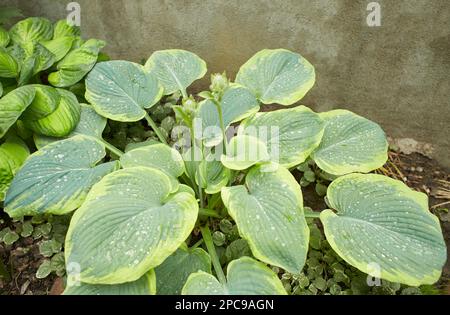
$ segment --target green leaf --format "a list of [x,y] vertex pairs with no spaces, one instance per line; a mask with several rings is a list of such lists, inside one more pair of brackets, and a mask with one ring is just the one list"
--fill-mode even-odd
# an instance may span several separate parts
[[71,48],[74,40],[74,38],[70,36],[66,36],[64,37],[59,37],[49,41],[42,41],[41,44],[56,57],[54,57],[54,62],[56,62],[64,58]]
[[0,77],[7,78],[14,78],[18,76],[19,72],[19,66],[14,57],[11,56],[5,48],[1,47],[0,48]]
[[147,61],[145,65],[146,69],[157,77],[164,89],[164,95],[168,95],[178,91],[185,93],[186,88],[192,84],[196,80],[201,78],[205,75],[207,70],[205,62],[196,55],[188,51],[176,49],[169,50],[163,50],[154,52]]
[[250,248],[246,240],[242,239],[238,239],[228,244],[230,245],[226,248],[225,255],[227,262],[240,258],[244,256],[252,256],[252,253]]
[[190,274],[200,271],[211,273],[211,260],[208,254],[202,248],[188,249],[184,249],[181,247],[170,256],[160,265],[154,269],[156,274],[157,286],[157,295],[179,295],[184,285]]
[[45,136],[56,137],[63,137],[68,135],[77,125],[80,119],[81,108],[74,94],[64,89],[56,89],[60,96],[59,104],[55,111],[43,118],[36,120],[25,120],[23,121],[26,127],[34,132]]
[[55,56],[52,52],[42,45],[38,43],[34,46],[32,57],[31,55],[31,57],[35,59],[33,71],[33,75],[34,75],[51,67],[55,62]]
[[8,31],[7,32],[4,28],[0,27],[0,47],[6,47],[9,43],[10,41],[10,37]]
[[52,271],[51,264],[50,260],[44,260],[39,267],[36,273],[36,278],[39,279],[43,279],[47,277]]
[[98,113],[105,117],[119,121],[137,121],[144,118],[146,111],[144,110],[150,108],[158,102],[162,95],[163,90],[155,76],[146,72],[143,66],[132,62],[117,60],[97,64],[87,77],[86,82],[86,92],[85,97],[93,106]]
[[64,19],[57,22],[56,22],[54,27],[53,38],[55,39],[63,37],[74,37],[79,36],[81,35],[81,31],[79,26],[69,24],[66,19]]
[[41,242],[39,245],[39,253],[45,257],[51,257],[52,255],[57,253],[61,251],[61,245],[63,245],[55,240],[48,240]]
[[230,262],[227,268],[227,283],[222,285],[214,276],[208,273],[201,271],[190,275],[182,290],[182,295],[285,295],[287,294],[281,282],[273,271],[263,264],[249,257],[244,257]]
[[154,295],[156,292],[156,281],[155,274],[153,270],[151,270],[135,281],[129,282],[113,285],[94,285],[83,283],[78,283],[78,285],[67,287],[63,293],[65,295]]
[[16,89],[12,91],[0,99],[0,139],[4,136],[8,130],[16,121],[20,116],[25,109],[30,105],[35,95],[35,89],[29,86],[25,86]]
[[3,91],[3,85],[1,81],[0,82],[0,98],[3,94],[4,89]]
[[221,188],[227,185],[231,177],[231,173],[230,169],[224,167],[220,160],[215,159],[213,153],[209,153],[206,158],[201,160],[196,171],[195,176],[195,180],[198,185],[205,189],[206,194],[214,194],[220,192]]
[[95,65],[99,52],[105,45],[104,41],[94,39],[90,39],[79,47],[69,52],[57,65],[58,71],[51,73],[48,77],[49,83],[57,87],[67,87],[73,85],[82,79]]
[[20,139],[16,137],[12,137],[7,139],[0,147],[0,201],[4,200],[6,192],[7,191],[14,176],[17,171],[22,165],[30,154],[29,150],[25,143]]
[[251,168],[246,177],[245,185],[222,188],[221,196],[230,216],[235,220],[242,238],[248,242],[253,254],[256,258],[269,264],[281,267],[291,273],[297,274],[301,271],[304,265],[308,248],[309,238],[309,230],[304,215],[302,193],[300,187],[290,172],[281,166],[275,171],[264,171],[261,166]]
[[8,231],[3,237],[3,242],[7,245],[11,245],[15,243],[19,238],[19,235],[14,231]]
[[63,214],[74,210],[80,206],[91,187],[105,175],[115,170],[117,163],[111,162],[95,166],[105,155],[104,146],[84,136],[76,136],[71,138],[52,143],[31,155],[15,177],[6,195],[5,202],[5,211],[12,217],[17,217],[42,213]]
[[[229,127],[232,123],[237,122],[259,111],[259,104],[252,92],[246,88],[237,84],[233,84],[225,91],[219,104],[218,105],[222,113],[222,121],[225,129]],[[208,99],[201,102],[197,110],[196,117],[201,119],[202,127],[202,138],[206,146],[215,146],[222,142],[222,138],[221,122],[218,109],[214,101]]]
[[117,171],[105,177],[91,189],[82,207],[76,211],[73,217],[66,237],[65,250],[67,262],[77,262],[81,267],[80,278],[82,282],[94,284],[114,284],[136,280],[143,275],[146,271],[159,265],[179,247],[189,235],[194,227],[198,213],[198,203],[193,195],[185,191],[179,192],[179,184],[166,174],[156,169],[145,167],[134,167]]
[[175,178],[181,176],[185,170],[184,162],[180,154],[176,150],[165,144],[157,143],[134,149],[127,152],[119,159],[123,168],[127,168],[141,166],[149,167],[158,169]]
[[248,168],[258,163],[268,161],[270,158],[269,154],[268,154],[266,145],[261,141],[258,138],[246,135],[239,135],[232,138],[227,146],[227,154],[221,156],[221,161],[224,166],[230,169],[237,170],[243,170]]
[[383,166],[388,157],[387,155],[388,145],[385,134],[378,124],[371,121],[346,110],[334,110],[329,112],[321,113],[321,118],[325,120],[325,131],[319,147],[312,153],[311,157],[321,169],[330,174],[337,175],[342,175],[354,172],[369,172]]
[[262,103],[267,104],[276,103],[284,105],[290,105],[300,100],[313,87],[315,80],[315,74],[314,67],[305,59],[300,55],[284,49],[264,49],[257,53],[240,68],[235,81],[247,87],[254,92],[256,96]]
[[20,21],[11,28],[9,32],[12,42],[21,45],[27,45],[31,43],[38,42],[44,40],[51,40],[53,33],[53,26],[50,21],[44,18],[36,17],[32,17]]
[[[323,224],[325,234],[330,245],[346,262],[366,273],[394,282],[398,282],[413,286],[435,283],[439,278],[447,257],[445,244],[438,219],[428,211],[428,200],[425,194],[413,191],[401,182],[381,175],[369,174],[351,174],[336,179],[328,188],[327,197],[330,207],[337,210],[336,214],[331,210],[326,210],[321,213],[320,218]],[[378,265],[380,273],[375,272]]]
[[238,134],[245,134],[256,137],[260,140],[265,143],[271,156],[271,160],[289,168],[304,162],[307,158],[319,144],[322,138],[324,131],[324,123],[318,115],[305,106],[298,106],[294,108],[272,111],[274,112],[259,113],[245,120],[241,125]]
[[32,223],[29,221],[25,221],[22,225],[22,229],[21,236],[24,237],[28,237],[32,235],[34,229]]
[[45,117],[49,115],[56,110],[60,102],[61,97],[57,89],[50,86],[35,84],[37,85],[31,85],[35,90],[35,96],[32,102],[24,112],[21,117],[21,119],[28,120],[37,120]]

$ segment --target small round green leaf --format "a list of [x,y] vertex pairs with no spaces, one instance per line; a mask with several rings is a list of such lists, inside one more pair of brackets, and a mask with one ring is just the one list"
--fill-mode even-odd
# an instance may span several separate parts
[[132,62],[116,60],[114,61],[101,62],[95,66],[86,79],[86,92],[85,97],[94,107],[97,112],[103,116],[118,121],[137,121],[145,117],[146,110],[156,104],[162,96],[162,87],[160,86],[156,77],[144,70],[143,66]]
[[347,262],[362,271],[393,282],[398,282],[413,286],[435,283],[440,277],[442,268],[447,258],[446,247],[438,219],[429,212],[427,196],[422,193],[414,191],[401,182],[381,175],[371,174],[350,174],[337,179],[328,187],[327,196],[330,207],[336,209],[336,213],[331,210],[325,210],[320,215],[326,237],[332,248]]
[[30,86],[25,86],[16,89],[12,91],[0,99],[0,139],[4,136],[8,130],[17,120],[26,108],[30,105],[33,100],[35,96],[35,89]]
[[251,168],[246,177],[245,185],[222,188],[221,195],[229,214],[235,221],[239,230],[239,234],[248,242],[254,256],[258,259],[272,265],[278,266],[294,274],[300,273],[304,265],[308,249],[309,237],[309,230],[304,215],[302,193],[300,187],[290,172],[281,166],[275,171],[265,171],[261,166]]
[[290,105],[300,100],[313,87],[315,80],[315,71],[313,66],[304,58],[300,55],[284,49],[265,49],[257,53],[242,66],[237,74],[236,81],[252,90],[260,101],[265,104],[277,103],[283,105]]
[[145,67],[148,71],[155,75],[163,87],[164,89],[164,95],[168,95],[180,90],[184,93],[187,87],[191,85],[194,81],[203,77],[207,72],[206,64],[203,60],[193,53],[184,50],[174,49],[169,50],[163,50],[154,52],[146,62]]
[[325,122],[325,129],[322,141],[317,149],[312,153],[311,157],[322,170],[330,174],[337,175],[342,175],[355,172],[359,172],[366,173],[383,166],[387,159],[388,145],[385,134],[379,125],[367,119],[346,110],[334,110],[329,112],[321,113],[320,116]]
[[151,270],[135,281],[112,285],[100,285],[102,284],[95,285],[83,283],[79,283],[72,286],[68,286],[63,293],[63,295],[154,295],[156,292],[156,281],[155,272]]
[[95,166],[105,155],[104,146],[84,136],[76,136],[71,138],[52,143],[31,155],[17,174],[12,182],[5,199],[5,211],[12,217],[16,217],[46,213],[57,214],[63,214],[74,210],[80,206],[91,187],[105,175],[115,170],[117,166],[116,162],[111,162]]
[[179,184],[166,174],[154,168],[142,167],[134,167],[117,171],[106,176],[91,189],[82,207],[76,211],[72,219],[66,238],[65,249],[67,263],[77,263],[80,267],[80,278],[82,282],[94,284],[115,284],[136,280],[149,270],[159,265],[179,247],[189,235],[194,227],[198,214],[198,203],[193,195],[184,191],[179,192]]
[[211,260],[208,254],[202,248],[196,248],[192,250],[180,248],[170,256],[160,265],[154,269],[156,274],[157,284],[157,295],[180,295],[183,287],[190,274],[200,271],[211,273]]
[[221,161],[224,166],[230,169],[237,170],[243,170],[248,168],[258,163],[268,161],[270,158],[269,154],[268,154],[266,145],[261,141],[258,138],[246,135],[238,135],[231,139],[227,146],[227,153],[221,156]]
[[305,161],[316,147],[317,148],[322,138],[324,130],[324,122],[318,115],[304,105],[289,109],[278,110],[271,112],[259,113],[245,120],[241,125],[238,134],[244,134],[256,137],[266,144],[272,161],[280,164],[288,168],[293,167]]
[[227,283],[223,285],[211,274],[201,271],[190,275],[182,290],[182,295],[285,295],[287,294],[281,282],[273,271],[265,265],[249,257],[243,257],[229,263],[227,270]]

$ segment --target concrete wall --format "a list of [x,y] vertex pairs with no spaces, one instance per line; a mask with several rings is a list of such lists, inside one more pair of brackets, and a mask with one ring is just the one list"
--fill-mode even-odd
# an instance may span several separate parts
[[[450,166],[450,0],[379,0],[382,10],[382,27],[368,27],[366,21],[368,0],[198,0],[79,0],[81,7],[81,26],[85,36],[105,39],[108,43],[106,50],[113,58],[140,61],[158,49],[179,48],[193,51],[207,61],[210,70],[215,72],[225,70],[233,77],[240,65],[261,48],[287,48],[300,53],[316,66],[317,81],[315,86],[302,102],[316,110],[321,111],[337,108],[347,108],[378,122],[392,137],[408,137],[433,144],[435,148],[434,156],[444,165]],[[65,5],[70,1],[48,0],[1,0],[2,4],[18,5],[27,15],[44,16],[54,19],[66,17]],[[206,79],[195,88],[208,86]]]

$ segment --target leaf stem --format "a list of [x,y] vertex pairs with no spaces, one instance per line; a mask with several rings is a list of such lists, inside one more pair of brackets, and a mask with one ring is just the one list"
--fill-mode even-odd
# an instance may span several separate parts
[[217,218],[221,218],[221,217],[215,210],[204,208],[199,208],[199,215],[207,216]]
[[9,274],[5,265],[3,262],[3,261],[0,257],[0,278],[1,278],[5,281],[9,281],[10,279],[10,274]]
[[125,154],[123,152],[111,144],[106,141],[102,138],[97,138],[109,151],[113,153],[119,157],[120,157]]
[[223,120],[223,115],[222,110],[220,104],[217,100],[214,99],[212,100],[215,105],[218,112],[220,123],[220,127],[222,131],[222,135],[223,139],[222,141],[223,145],[223,151],[225,155],[227,152],[227,141],[225,128]]
[[197,241],[194,245],[189,248],[191,250],[193,250],[201,245],[204,241],[203,239],[199,239],[201,240]]
[[217,276],[221,284],[225,285],[226,283],[226,278],[223,271],[218,257],[215,248],[214,244],[212,240],[211,233],[208,226],[207,225],[205,226],[200,228],[206,246],[209,254],[211,258],[212,263]]
[[304,214],[305,218],[320,218],[320,212],[305,212]]
[[220,192],[212,196],[208,204],[208,207],[212,209],[214,209],[214,208],[220,200],[221,195]]
[[163,134],[161,132],[159,128],[153,120],[149,115],[147,112],[145,115],[145,118],[148,124],[154,131],[161,142],[167,144],[167,141]]

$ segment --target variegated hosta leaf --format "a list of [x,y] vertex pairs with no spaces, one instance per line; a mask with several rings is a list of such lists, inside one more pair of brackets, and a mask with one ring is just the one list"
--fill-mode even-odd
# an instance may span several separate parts
[[185,89],[189,86],[196,80],[201,78],[205,75],[207,70],[205,62],[195,54],[184,50],[174,49],[170,50],[163,50],[154,52],[146,62],[145,67],[148,71],[155,75],[164,88],[164,95],[168,95],[180,90],[184,93]]
[[285,295],[287,294],[281,282],[275,273],[265,265],[249,257],[242,257],[229,263],[227,270],[227,283],[223,285],[211,274],[201,271],[190,275],[182,290],[182,295]]
[[[259,111],[259,103],[251,91],[245,87],[235,84],[233,84],[225,91],[221,101],[219,104],[222,115],[223,124],[224,128],[228,128],[232,123],[237,122]],[[222,142],[222,138],[221,122],[219,114],[219,110],[216,105],[212,100],[207,99],[201,102],[197,111],[196,118],[201,119],[202,133],[202,138],[206,146],[214,146]]]
[[0,27],[0,47],[5,47],[9,44],[10,38],[8,31],[7,32],[4,28]]
[[0,98],[3,94],[3,85],[1,81],[0,82]]
[[134,167],[118,171],[106,176],[91,189],[82,207],[76,211],[72,219],[66,238],[65,248],[66,262],[80,264],[80,281],[93,284],[114,284],[136,280],[150,269],[159,265],[179,247],[189,235],[194,227],[198,214],[198,205],[196,199],[191,193],[179,190],[179,184],[166,174],[154,168],[142,167]]
[[90,39],[78,48],[71,51],[57,64],[58,71],[52,73],[48,76],[48,80],[53,86],[62,87],[67,87],[73,85],[79,81],[92,69],[96,62],[100,50],[105,46],[105,42],[97,39]]
[[57,92],[61,95],[58,107],[52,113],[45,117],[37,120],[24,120],[25,126],[34,132],[44,136],[57,137],[63,137],[68,135],[77,125],[80,119],[80,106],[74,94],[64,89],[57,89]]
[[[68,136],[69,137],[77,135],[84,135],[99,139],[102,139],[102,134],[105,128],[107,123],[107,119],[100,115],[93,109],[91,105],[87,104],[80,104],[81,110],[80,119],[76,127]],[[38,134],[34,134],[33,136],[36,147],[39,149],[52,142],[57,141],[62,139],[59,138],[44,136]]]
[[19,138],[13,137],[15,138],[10,138],[0,146],[0,201],[3,201],[5,197],[5,194],[14,176],[17,171],[22,165],[30,153],[28,148],[24,142]]
[[145,71],[143,66],[132,62],[117,60],[98,63],[90,73],[86,80],[86,92],[85,97],[94,107],[97,112],[103,116],[118,121],[137,121],[144,118],[146,111],[144,110],[150,108],[158,102],[162,95],[163,90],[155,76]]
[[227,146],[227,153],[221,156],[221,161],[224,166],[230,169],[237,170],[243,170],[248,168],[258,163],[262,162],[269,161],[270,157],[265,144],[261,141],[258,138],[246,135],[238,135],[231,139]]
[[0,48],[0,77],[7,78],[14,78],[18,76],[20,69],[19,71],[19,66],[15,59],[8,52],[5,48],[1,47]]
[[247,87],[254,92],[256,96],[262,103],[267,104],[276,103],[284,105],[290,105],[300,100],[313,87],[315,80],[315,71],[313,66],[304,58],[299,54],[283,49],[265,49],[257,53],[240,68],[235,81]]
[[53,27],[52,23],[48,20],[44,18],[35,17],[31,17],[20,21],[13,26],[9,31],[11,39],[14,43],[21,45],[29,45],[30,43],[37,42],[44,40],[51,40],[53,33]]
[[388,145],[385,134],[379,125],[367,119],[346,110],[334,110],[332,111],[319,114],[321,118],[325,121],[325,131],[321,142],[318,148],[313,152],[311,157],[321,169],[328,173],[335,175],[342,175],[354,172],[369,172],[383,166],[387,159],[387,155]]
[[34,98],[35,94],[35,89],[30,86],[25,86],[16,89],[12,91],[0,99],[0,139],[4,136],[8,130],[17,120],[26,108],[30,105]]
[[300,106],[290,109],[277,110],[272,112],[259,113],[245,120],[240,126],[239,133],[254,136],[266,144],[269,153],[272,161],[276,162],[288,168],[295,166],[305,161],[321,141],[324,131],[324,122],[318,115],[305,106]]
[[414,191],[401,182],[381,175],[371,174],[350,174],[337,179],[328,187],[327,196],[330,207],[337,210],[335,214],[332,210],[325,210],[319,215],[324,227],[325,234],[330,245],[345,261],[364,272],[394,282],[398,282],[413,286],[435,283],[439,278],[447,257],[445,244],[438,219],[429,212],[427,196],[422,193]]
[[71,25],[67,22],[66,18],[55,23],[53,37],[54,39],[67,36],[72,37],[80,36],[81,34],[80,27],[75,25]]
[[294,274],[299,274],[304,265],[308,249],[309,239],[309,230],[304,215],[302,194],[299,184],[288,170],[281,166],[275,171],[266,171],[261,166],[252,168],[246,176],[245,185],[222,188],[221,196],[230,216],[235,220],[240,234],[248,242],[254,256],[260,260],[273,265],[278,266]]
[[209,153],[205,158],[201,160],[196,171],[195,176],[195,180],[198,185],[205,189],[206,194],[214,194],[220,192],[221,188],[227,185],[231,178],[231,172],[229,168],[224,167],[220,160],[220,156],[216,158],[216,155],[213,153]]
[[31,57],[32,58],[34,58],[33,76],[39,72],[46,70],[52,66],[55,62],[56,61],[55,56],[53,53],[44,46],[39,43],[34,44],[33,53]]
[[156,279],[154,270],[151,270],[135,281],[112,285],[105,285],[99,284],[95,285],[83,283],[78,283],[78,285],[67,287],[63,293],[65,295],[152,295],[156,294]]
[[31,86],[35,89],[35,96],[32,102],[24,112],[21,117],[21,119],[28,120],[38,120],[45,117],[49,115],[56,110],[60,102],[61,98],[58,90],[50,86],[36,84]]
[[207,252],[200,248],[190,249],[186,248],[186,246],[182,246],[170,256],[160,265],[154,269],[156,274],[157,288],[157,295],[180,295],[183,287],[190,274],[200,271],[211,273],[211,259]]
[[117,168],[117,162],[111,162],[95,166],[105,155],[104,146],[84,136],[76,136],[69,139],[58,141],[48,145],[30,156],[15,177],[6,195],[5,202],[5,211],[12,217],[16,217],[46,213],[55,214],[63,214],[75,210],[82,204],[85,197],[90,188],[104,176]]
[[55,62],[56,62],[62,59],[70,50],[72,46],[73,40],[74,42],[74,37],[70,36],[66,36],[64,37],[59,37],[52,40],[46,41],[42,41],[41,44],[55,56],[54,61]]
[[185,170],[183,159],[178,151],[165,144],[156,142],[157,143],[153,144],[131,150],[125,153],[120,159],[121,164],[123,168],[127,168],[141,166],[149,167],[158,169],[175,178],[181,176]]

